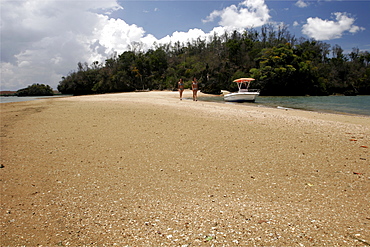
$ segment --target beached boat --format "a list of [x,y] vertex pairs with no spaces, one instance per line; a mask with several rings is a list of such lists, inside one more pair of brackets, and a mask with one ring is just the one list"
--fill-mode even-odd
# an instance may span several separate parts
[[228,102],[254,102],[256,98],[259,94],[259,90],[248,89],[251,82],[252,81],[256,80],[252,78],[240,78],[233,81],[236,82],[238,86],[238,92],[231,93],[224,95],[224,100]]

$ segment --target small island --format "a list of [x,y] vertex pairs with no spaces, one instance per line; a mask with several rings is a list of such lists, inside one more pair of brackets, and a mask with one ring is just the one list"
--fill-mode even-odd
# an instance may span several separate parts
[[21,89],[16,92],[14,96],[21,96],[19,97],[26,96],[53,96],[54,94],[53,90],[49,85],[39,84],[31,84],[33,85],[29,86],[26,88]]

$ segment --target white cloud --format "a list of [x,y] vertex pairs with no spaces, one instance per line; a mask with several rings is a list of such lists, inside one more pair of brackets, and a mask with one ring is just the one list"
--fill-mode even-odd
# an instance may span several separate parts
[[[114,0],[97,1],[83,0],[76,1],[72,0],[25,0],[23,1],[1,1],[1,90],[14,90],[26,87],[34,83],[41,83],[49,85],[56,89],[61,77],[66,75],[72,70],[76,69],[79,62],[90,64],[95,61],[102,62],[115,52],[119,54],[131,48],[145,50],[150,48],[154,43],[185,42],[194,40],[200,37],[206,39],[215,33],[221,35],[228,31],[250,27],[257,27],[267,23],[270,17],[268,8],[263,0],[246,0],[237,6],[232,5],[220,11],[214,11],[209,15],[208,22],[220,17],[220,26],[207,33],[200,29],[195,28],[185,32],[176,32],[159,40],[152,35],[148,35],[142,27],[127,24],[124,20],[111,18],[109,16],[112,12],[123,8]],[[158,7],[153,11],[159,11]]]
[[355,19],[350,17],[345,13],[336,12],[332,16],[335,17],[335,20],[323,20],[319,18],[308,18],[307,23],[303,25],[302,29],[302,33],[306,35],[311,38],[318,40],[329,40],[334,39],[341,38],[345,32],[349,32],[353,34],[360,31],[365,30],[365,28],[354,25]]
[[263,24],[269,19],[268,10],[263,0],[248,0],[241,3],[239,7],[231,6],[220,12],[222,26],[214,28],[211,32],[207,33],[197,28],[184,32],[176,32],[159,40],[152,35],[147,35],[144,29],[135,25],[130,25],[121,19],[110,18],[109,14],[122,7],[114,0],[97,1],[83,0],[76,1],[72,0],[26,0],[22,1],[1,1],[1,90],[15,90],[26,87],[34,83],[41,83],[49,85],[56,89],[61,77],[66,75],[72,70],[76,70],[78,62],[91,64],[95,61],[103,62],[115,52],[119,54],[129,49],[136,49],[147,50],[155,43],[170,43],[191,41],[200,37],[206,39],[216,33],[220,35],[235,28],[244,28],[248,26],[259,26]]
[[[203,40],[208,40],[214,36],[215,34],[220,37],[224,35],[226,31],[228,33],[234,31],[238,31],[242,33],[245,30],[241,28],[236,29],[236,28],[219,26],[214,28],[209,32],[207,33],[200,29],[194,28],[196,29],[191,29],[186,32],[181,32],[177,31],[159,40],[155,40],[154,41],[155,37],[151,37],[154,39],[150,39],[151,35],[146,36],[146,37],[141,39],[142,42],[144,42],[147,48],[149,44],[153,44],[154,42],[158,44],[169,44],[169,43],[173,44],[178,42],[186,44],[188,42],[192,43],[191,42],[198,39],[199,38]],[[147,42],[148,40],[153,41],[151,42]]]
[[270,19],[269,10],[265,4],[264,0],[245,0],[237,6],[236,5],[232,5],[221,10],[216,10],[211,13],[203,22],[213,22],[215,19],[220,18],[219,24],[224,27],[237,28],[245,28],[258,27],[263,25],[267,23]]
[[56,89],[61,77],[76,69],[79,62],[91,64],[95,61],[103,62],[115,52],[119,54],[130,49],[148,50],[155,43],[184,42],[191,41],[199,37],[206,38],[216,33],[222,35],[230,27],[217,27],[208,34],[200,29],[191,29],[187,32],[176,32],[159,40],[152,35],[146,34],[144,29],[135,25],[130,25],[121,19],[110,18],[108,14],[122,7],[114,0],[97,1],[83,0],[51,0],[47,1],[31,0],[20,1],[1,1],[1,90],[15,90],[26,87],[34,83],[41,83],[49,85]]
[[293,23],[293,27],[296,27],[300,25],[297,21],[294,21]]
[[300,8],[304,8],[308,6],[309,4],[303,0],[298,0],[295,4],[296,6]]
[[167,36],[159,40],[159,43],[165,44],[170,42],[173,43],[180,42],[180,43],[184,42],[191,41],[198,38],[198,37],[202,38],[206,38],[208,35],[203,30],[194,28],[196,29],[190,29],[189,31],[185,32],[177,32],[179,31],[174,32],[171,36],[167,35]]
[[35,83],[47,84],[56,89],[61,77],[77,67],[77,62],[86,62],[90,64],[94,61],[104,61],[113,51],[122,52],[134,41],[139,41],[144,38],[151,41],[149,36],[145,36],[145,32],[142,28],[135,25],[129,25],[122,20],[109,18],[108,14],[122,7],[114,0],[97,1],[83,0],[65,0],[61,1],[57,0],[42,1],[36,0],[28,0],[24,1],[1,1],[1,90],[16,90]]

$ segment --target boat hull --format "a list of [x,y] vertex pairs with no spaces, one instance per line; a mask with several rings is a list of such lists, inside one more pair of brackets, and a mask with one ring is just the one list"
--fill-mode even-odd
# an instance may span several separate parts
[[236,93],[232,93],[224,95],[224,100],[228,102],[254,102],[256,98],[259,94],[259,92],[238,92]]

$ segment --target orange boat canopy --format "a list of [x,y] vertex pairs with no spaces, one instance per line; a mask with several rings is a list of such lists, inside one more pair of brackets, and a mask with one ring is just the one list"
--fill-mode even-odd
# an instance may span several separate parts
[[240,78],[235,80],[232,82],[243,83],[250,82],[256,80],[253,78]]

